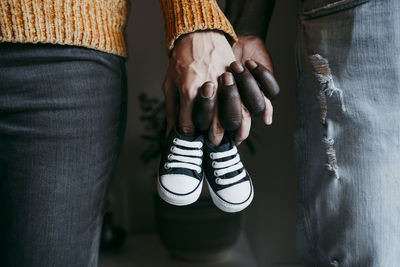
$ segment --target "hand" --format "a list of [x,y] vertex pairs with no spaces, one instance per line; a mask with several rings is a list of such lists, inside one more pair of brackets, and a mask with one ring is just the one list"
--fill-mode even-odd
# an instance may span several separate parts
[[251,36],[238,36],[238,43],[234,46],[233,51],[237,60],[239,60],[243,65],[247,59],[252,59],[258,62],[263,65],[273,74],[273,67],[271,58],[265,47],[264,41],[258,37],[249,35]]
[[[230,63],[234,61],[235,59],[232,49],[225,36],[221,33],[213,31],[199,31],[182,36],[176,43],[170,59],[166,76],[163,85],[163,91],[166,99],[167,119],[167,135],[178,120],[179,130],[188,135],[193,135],[196,130],[192,120],[193,101],[198,93],[199,88],[207,81],[212,82],[212,86],[208,86],[204,88],[203,93],[204,97],[211,97],[216,94],[217,88],[217,78],[226,71]],[[218,145],[223,137],[224,131],[218,120],[217,109],[215,111],[209,133],[209,138],[212,144]]]
[[[246,66],[254,77],[254,69],[263,68],[263,66],[273,75],[273,70],[271,58],[266,50],[264,43],[260,38],[253,36],[239,36],[238,42],[233,49],[236,58],[241,64],[233,63],[231,69],[235,70],[242,65],[246,65]],[[242,123],[238,131],[235,138],[236,143],[240,143],[248,137],[250,129],[251,123],[251,117],[247,109],[243,106],[242,114],[243,118]],[[270,125],[272,122],[273,108],[270,100],[264,95],[265,107],[263,115],[263,119],[265,124]],[[276,88],[274,94],[269,97],[274,97],[279,91],[279,87]],[[250,59],[254,60],[252,62],[246,61]],[[260,80],[255,77],[258,82]]]

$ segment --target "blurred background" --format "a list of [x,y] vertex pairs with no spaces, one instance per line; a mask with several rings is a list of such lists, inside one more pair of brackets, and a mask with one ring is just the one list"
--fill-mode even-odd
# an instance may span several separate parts
[[[272,126],[264,127],[261,120],[255,120],[251,139],[254,146],[254,153],[245,145],[240,145],[241,157],[253,179],[255,188],[255,197],[253,203],[243,214],[239,240],[230,256],[216,265],[212,263],[198,263],[194,266],[299,266],[295,248],[295,226],[297,211],[297,184],[293,156],[292,134],[294,125],[294,96],[296,80],[295,53],[295,42],[297,26],[297,1],[289,0],[277,1],[266,43],[268,49],[273,58],[276,77],[281,87],[281,94],[274,103],[274,121]],[[120,226],[127,231],[128,237],[125,247],[117,252],[101,254],[100,267],[146,266],[193,266],[187,262],[181,262],[170,260],[160,244],[156,232],[155,205],[154,200],[155,186],[154,179],[158,166],[158,160],[153,160],[146,164],[141,157],[142,152],[149,150],[149,142],[141,136],[146,133],[144,122],[140,118],[143,114],[143,101],[154,98],[162,101],[161,85],[168,64],[161,13],[157,1],[132,1],[127,31],[129,51],[129,57],[127,62],[129,94],[128,121],[124,144],[117,171],[109,197],[110,210],[113,216],[113,224]],[[141,93],[146,93],[148,98],[139,100]],[[225,2],[219,1],[222,8]],[[230,260],[235,263],[226,263]]]

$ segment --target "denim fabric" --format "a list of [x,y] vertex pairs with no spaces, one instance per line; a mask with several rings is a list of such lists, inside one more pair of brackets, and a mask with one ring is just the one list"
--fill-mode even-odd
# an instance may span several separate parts
[[10,267],[89,266],[97,266],[100,229],[105,206],[106,193],[116,164],[122,141],[125,126],[126,102],[126,83],[124,58],[85,48],[47,44],[17,44],[1,43],[0,48],[0,259],[0,266]]
[[367,1],[351,0],[332,1],[322,0],[304,0],[300,14],[297,48],[299,77],[297,91],[297,123],[295,133],[295,154],[300,183],[300,194],[299,215],[297,227],[299,253],[305,266],[396,267],[400,264],[400,99],[400,0]]

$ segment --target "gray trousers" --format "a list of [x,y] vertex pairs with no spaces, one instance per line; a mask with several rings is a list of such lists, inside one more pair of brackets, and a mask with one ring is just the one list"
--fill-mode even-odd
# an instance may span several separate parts
[[295,133],[295,153],[300,184],[300,194],[299,215],[297,227],[299,253],[305,266],[400,267],[400,0],[343,0],[339,1],[325,0],[304,0],[300,11],[297,50],[298,57],[297,122]]
[[120,57],[85,48],[47,44],[14,44],[0,43],[0,266],[11,267],[28,267],[97,266],[100,231],[103,214],[105,210],[105,197],[116,164],[124,133],[126,108],[126,82],[124,60]]

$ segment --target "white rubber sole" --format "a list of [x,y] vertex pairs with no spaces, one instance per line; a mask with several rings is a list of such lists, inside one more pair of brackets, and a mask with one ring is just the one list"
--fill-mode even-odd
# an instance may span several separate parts
[[213,190],[207,180],[207,183],[212,200],[215,205],[221,210],[228,213],[233,213],[241,211],[248,207],[252,201],[254,196],[254,189],[252,184],[251,182],[252,189],[250,197],[244,202],[239,204],[235,204],[229,203],[220,198]]
[[200,196],[202,190],[204,178],[202,179],[200,183],[195,190],[191,193],[187,195],[177,195],[167,191],[161,184],[160,181],[159,177],[157,177],[157,190],[160,197],[166,202],[170,204],[178,206],[182,206],[189,205],[197,201]]

